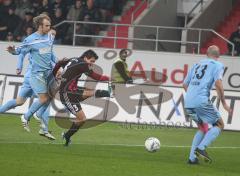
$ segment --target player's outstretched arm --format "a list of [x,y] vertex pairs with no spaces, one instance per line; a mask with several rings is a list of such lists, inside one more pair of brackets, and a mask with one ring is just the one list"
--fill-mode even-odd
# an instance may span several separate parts
[[11,54],[16,55],[22,54],[25,55],[30,52],[31,48],[30,46],[29,48],[29,41],[26,39],[25,39],[20,46],[16,48],[13,44],[13,46],[9,46],[5,49]]
[[26,52],[20,53],[22,52],[17,52],[17,51],[14,45],[12,46],[8,46],[6,50],[11,54],[16,55],[18,55],[17,67],[16,72],[17,75],[21,74],[22,69],[23,65],[23,61],[26,54],[27,54]]
[[107,76],[103,75],[101,75],[95,72],[92,72],[88,75],[95,80],[102,81],[108,81],[111,79]]
[[218,96],[218,97],[220,100],[225,110],[230,114],[232,114],[232,109],[227,105],[225,100],[224,91],[222,83],[222,80],[218,79],[217,81],[216,79],[215,85]]

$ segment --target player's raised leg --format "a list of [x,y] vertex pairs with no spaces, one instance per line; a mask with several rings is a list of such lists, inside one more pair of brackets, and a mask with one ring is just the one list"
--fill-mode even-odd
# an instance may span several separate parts
[[26,88],[26,85],[25,87],[23,82],[23,86],[21,88],[17,98],[15,99],[10,100],[6,103],[4,105],[0,106],[0,113],[3,113],[18,106],[19,106],[23,105],[26,101],[26,100],[29,96],[30,93],[31,95],[31,90],[28,89],[30,88]]
[[0,106],[0,113],[3,113],[9,110],[10,109],[11,109],[17,106],[16,99],[11,99],[13,100],[10,100],[6,103],[4,105]]

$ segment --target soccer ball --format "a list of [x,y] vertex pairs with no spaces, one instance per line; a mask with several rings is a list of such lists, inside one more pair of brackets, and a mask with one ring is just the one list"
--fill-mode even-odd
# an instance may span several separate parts
[[148,137],[150,138],[146,139],[145,143],[145,147],[147,151],[151,152],[155,152],[160,149],[160,143],[159,139],[158,139],[154,137]]

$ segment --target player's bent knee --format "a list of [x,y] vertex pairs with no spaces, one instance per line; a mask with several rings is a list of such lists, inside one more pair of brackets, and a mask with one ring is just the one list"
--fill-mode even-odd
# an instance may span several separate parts
[[86,119],[86,117],[83,111],[81,110],[77,112],[76,115],[76,121],[74,122],[78,123],[81,123],[85,121]]
[[16,106],[21,106],[25,103],[21,102],[18,102],[17,101]]
[[201,123],[203,124],[198,124],[198,126],[199,130],[203,132],[203,133],[207,133],[208,131],[208,124],[206,123]]
[[16,105],[19,106],[23,105],[25,103],[26,99],[21,98],[17,98],[16,101]]
[[224,128],[224,124],[219,124],[218,126],[222,131]]
[[222,131],[224,128],[224,123],[222,119],[220,119],[212,126],[216,126],[219,127]]
[[42,103],[43,104],[48,102],[49,101],[49,97],[46,95],[39,95],[39,99],[40,103]]
[[90,97],[94,96],[94,91],[90,90],[84,90],[83,95],[82,94],[83,99],[86,99]]
[[39,99],[40,103],[44,104],[48,102],[48,99]]

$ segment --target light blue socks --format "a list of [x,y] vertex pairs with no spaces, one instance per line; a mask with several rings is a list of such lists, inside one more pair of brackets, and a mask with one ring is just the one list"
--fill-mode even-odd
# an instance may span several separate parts
[[42,107],[42,112],[44,112],[47,108],[50,102],[44,103],[44,104],[39,101],[39,99],[35,101],[30,107],[27,113],[24,114],[24,118],[28,121],[30,120],[30,117]]
[[215,126],[211,128],[205,135],[203,139],[199,145],[198,148],[201,150],[205,150],[206,148],[207,147],[218,137],[221,131],[221,129],[219,127]]
[[[43,131],[48,132],[48,126],[49,118],[50,106],[48,106],[46,110],[45,107],[41,107],[37,112],[37,116],[40,118],[41,118],[43,125],[42,123],[42,127]],[[43,111],[44,110],[46,111]]]
[[195,150],[201,142],[204,137],[204,133],[200,130],[198,130],[195,135],[193,139],[189,158],[192,162],[193,161],[196,159]]
[[17,106],[16,101],[16,99],[14,99],[7,102],[7,103],[1,106],[0,107],[0,113],[3,113],[9,110],[10,109],[15,108]]

